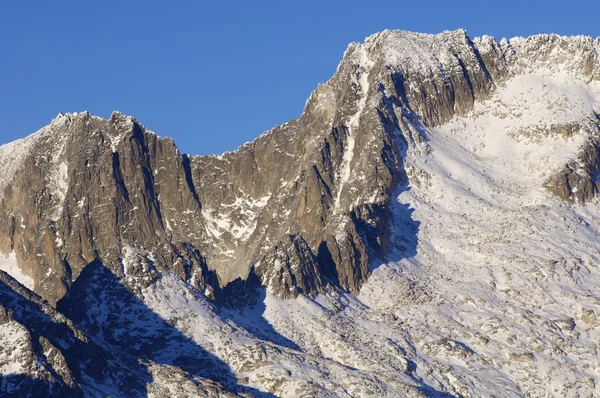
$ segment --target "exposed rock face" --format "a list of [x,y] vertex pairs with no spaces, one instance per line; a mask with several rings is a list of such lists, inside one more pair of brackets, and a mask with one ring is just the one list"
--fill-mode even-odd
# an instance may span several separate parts
[[[578,158],[570,161],[557,173],[546,182],[546,186],[548,190],[567,202],[574,202],[582,204],[591,201],[599,191],[600,185],[598,178],[600,174],[600,144],[598,140],[600,137],[600,117],[595,113],[587,123],[576,124],[577,128],[584,130],[589,134],[590,138],[581,151]],[[562,132],[568,131],[564,126]]]
[[[186,158],[181,156],[171,140],[163,140],[148,132],[131,118],[115,113],[108,121],[85,113],[75,116],[60,116],[47,127],[36,134],[31,148],[22,159],[22,168],[16,170],[12,182],[6,186],[2,200],[2,217],[9,221],[2,225],[1,252],[16,251],[19,263],[26,264],[24,272],[34,277],[36,291],[52,303],[61,298],[86,265],[98,258],[105,259],[115,272],[122,275],[121,265],[117,258],[122,255],[124,246],[155,248],[156,261],[170,265],[181,277],[191,280],[200,288],[217,283],[194,244],[202,241],[203,226],[197,194],[191,185]],[[168,220],[186,214],[186,220],[171,229]]]
[[[508,308],[522,293],[509,289],[511,272],[491,270],[490,293],[474,300],[428,279],[453,278],[451,272],[434,267],[456,266],[443,241],[430,232],[442,228],[449,236],[469,225],[468,239],[489,239],[481,248],[463,250],[477,264],[513,260],[535,244],[497,259],[495,242],[511,243],[504,231],[499,239],[483,215],[454,203],[462,200],[512,226],[514,210],[503,203],[509,199],[528,209],[526,215],[548,217],[548,207],[531,205],[529,189],[542,186],[570,206],[593,202],[600,187],[600,120],[590,101],[600,81],[600,39],[543,35],[499,41],[487,36],[472,40],[462,30],[431,35],[388,30],[349,46],[333,78],[313,91],[301,116],[222,156],[189,156],[181,153],[170,138],[160,138],[131,117],[115,112],[108,120],[85,113],[60,115],[36,134],[0,148],[0,253],[15,253],[21,272],[34,280],[35,295],[0,271],[0,337],[17,336],[22,351],[1,351],[0,357],[22,365],[12,371],[32,377],[8,380],[1,387],[77,396],[112,393],[107,386],[114,384],[117,396],[261,395],[245,384],[260,385],[263,392],[284,395],[326,396],[472,394],[501,390],[520,395],[518,383],[490,366],[500,358],[485,356],[486,350],[503,350],[499,368],[514,360],[534,374],[533,367],[574,347],[584,353],[585,340],[577,340],[579,319],[593,334],[599,311],[592,300],[576,314],[550,319],[524,312],[523,318],[546,325],[556,346],[541,342],[508,334],[513,313],[458,327],[436,312],[453,297],[462,297],[456,308]],[[287,307],[277,301],[272,319],[305,346],[301,348],[280,335],[259,315],[250,321],[224,308],[217,310],[209,301],[235,306],[294,298]],[[377,291],[377,283],[363,291],[375,263],[416,257],[429,268],[386,270],[394,285]],[[547,267],[573,282],[585,263],[580,259],[571,265],[554,261]],[[433,319],[404,330],[420,314],[407,315],[412,307],[426,309]],[[307,298],[318,294],[325,318],[337,323],[329,330]],[[512,184],[492,173],[497,165],[511,172]],[[410,216],[416,207],[430,224],[422,226]],[[549,141],[548,151],[512,150],[533,144],[542,147]],[[298,306],[307,311],[307,322],[294,323]],[[359,289],[372,314],[353,298]],[[531,279],[545,279],[546,268],[534,270]],[[448,223],[439,226],[429,212],[438,212]],[[581,390],[596,384],[587,372]],[[370,329],[374,336],[361,336],[354,326]],[[314,341],[323,330],[330,341]],[[522,164],[512,165],[506,150]],[[413,208],[396,198],[411,198]],[[379,348],[369,352],[372,337]],[[491,125],[502,131],[501,142]],[[562,144],[566,156],[555,154]]]
[[[351,44],[333,78],[313,93],[301,117],[272,130],[236,151],[219,156],[190,157],[179,152],[172,140],[157,137],[132,118],[115,112],[108,121],[88,114],[60,115],[48,126],[16,147],[23,153],[7,160],[16,165],[2,181],[3,194],[0,204],[0,252],[16,252],[24,271],[35,280],[35,291],[53,303],[63,296],[87,264],[99,258],[119,275],[124,246],[141,247],[155,254],[157,263],[170,268],[202,290],[215,291],[236,278],[246,279],[252,267],[281,298],[322,292],[329,284],[356,293],[369,273],[369,263],[390,251],[391,194],[407,183],[402,155],[409,147],[427,147],[424,129],[442,124],[455,115],[467,115],[475,101],[484,99],[508,77],[535,69],[565,67],[591,79],[600,79],[597,41],[581,37],[538,36],[498,43],[488,36],[472,41],[464,31],[446,32],[436,36],[388,31],[369,37],[364,44]],[[566,200],[588,201],[596,193],[597,147],[594,140],[583,150],[580,161],[567,164],[564,170],[546,183],[551,191]],[[598,136],[597,120],[590,122],[590,135]],[[567,136],[574,126],[555,126]]]

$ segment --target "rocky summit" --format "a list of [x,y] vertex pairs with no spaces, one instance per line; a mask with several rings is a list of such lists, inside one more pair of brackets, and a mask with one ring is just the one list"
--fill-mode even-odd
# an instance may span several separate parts
[[594,396],[600,388],[600,235],[600,37],[542,35],[498,41],[489,36],[471,39],[463,29],[434,35],[384,30],[348,47],[333,77],[313,91],[300,117],[269,131],[235,151],[216,156],[193,156],[182,153],[171,139],[158,136],[132,117],[116,112],[106,119],[86,113],[59,114],[48,126],[25,138],[0,147],[0,396],[93,396],[134,397],[243,396],[247,397],[480,396]]

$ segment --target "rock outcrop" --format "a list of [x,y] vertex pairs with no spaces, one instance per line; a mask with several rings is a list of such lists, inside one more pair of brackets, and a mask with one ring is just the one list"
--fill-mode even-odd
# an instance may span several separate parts
[[349,46],[334,76],[312,93],[301,116],[222,156],[192,156],[181,153],[171,139],[157,136],[132,117],[115,112],[107,119],[84,113],[60,115],[47,126],[27,138],[0,147],[0,254],[15,254],[0,264],[18,263],[20,281],[33,283],[34,293],[0,270],[0,362],[3,394],[37,393],[50,396],[306,396],[569,395],[594,391],[598,378],[596,339],[600,306],[592,287],[598,281],[596,240],[598,220],[593,208],[599,188],[600,156],[600,39],[543,35],[499,41],[487,36],[471,40],[463,30],[432,35],[388,30]]
[[[598,40],[582,37],[567,38],[551,35],[497,42],[490,36],[471,40],[463,30],[432,35],[387,31],[369,37],[364,44],[351,43],[332,79],[314,90],[301,117],[277,127],[237,150],[218,156],[189,156],[181,153],[170,138],[161,139],[131,117],[116,112],[107,120],[85,113],[60,115],[48,126],[14,146],[17,154],[3,155],[11,165],[3,179],[0,206],[0,252],[15,252],[25,274],[34,278],[36,292],[53,304],[62,297],[89,263],[99,259],[122,277],[124,248],[130,246],[151,252],[157,266],[169,268],[198,288],[216,294],[231,281],[256,273],[270,290],[281,297],[320,293],[333,286],[356,294],[369,274],[369,264],[386,256],[393,245],[391,196],[408,183],[403,157],[408,147],[427,151],[427,128],[434,128],[457,116],[468,115],[476,101],[487,99],[507,78],[539,68],[573,70],[589,79],[599,79]],[[546,184],[549,190],[566,200],[588,201],[597,192],[597,145],[592,140],[582,152],[580,162],[572,162]],[[574,126],[554,126],[568,136]]]
[[[81,397],[109,389],[111,385],[118,390],[129,393],[133,396],[142,395],[146,388],[146,383],[143,379],[143,373],[133,358],[118,357],[101,345],[90,339],[75,326],[73,322],[55,310],[38,296],[26,289],[4,272],[0,271],[0,336],[3,348],[0,357],[3,379],[0,385],[0,395],[7,396]],[[139,383],[134,380],[141,376]]]

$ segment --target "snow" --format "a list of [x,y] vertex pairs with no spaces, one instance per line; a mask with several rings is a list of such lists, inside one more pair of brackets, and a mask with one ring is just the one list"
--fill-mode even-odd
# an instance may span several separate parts
[[[593,132],[587,118],[599,109],[599,84],[546,72],[537,74],[527,73],[504,82],[488,100],[476,104],[474,111],[427,132],[429,150],[411,148],[404,162],[409,170],[410,188],[398,195],[397,249],[387,262],[373,264],[373,273],[357,297],[335,293],[284,301],[269,295],[264,299],[265,310],[262,316],[279,333],[300,346],[305,353],[389,380],[407,380],[437,391],[476,396],[573,396],[589,394],[600,381],[595,342],[600,336],[600,297],[600,271],[596,268],[600,219],[597,203],[573,207],[566,206],[542,187],[545,179],[575,157]],[[577,127],[568,134],[562,134],[562,126],[575,123]],[[376,395],[392,395],[391,384],[387,384]],[[329,379],[349,376],[342,371],[330,373]],[[400,248],[414,243],[414,250]]]
[[68,167],[67,163],[63,161],[60,164],[58,168],[58,174],[57,178],[56,183],[60,197],[64,200],[64,197],[68,188]]
[[562,167],[569,160],[577,156],[582,146],[588,139],[588,133],[579,129],[570,136],[561,135],[562,126],[579,121],[585,126],[587,117],[600,108],[600,90],[577,83],[570,84],[560,83],[554,79],[533,75],[524,75],[510,80],[494,94],[492,98],[476,105],[474,111],[467,117],[456,117],[444,126],[431,131],[435,138],[429,144],[434,154],[433,158],[414,158],[414,166],[441,180],[438,185],[441,192],[450,184],[460,184],[483,199],[500,206],[507,206],[507,199],[504,189],[516,193],[517,204],[530,204],[544,197],[543,184],[548,177]]
[[[225,362],[241,383],[282,396],[400,396],[449,394],[468,396],[580,396],[594,394],[600,379],[597,345],[600,334],[600,272],[598,265],[600,221],[599,201],[573,207],[561,202],[543,188],[544,180],[576,157],[595,132],[589,117],[600,110],[600,84],[578,75],[553,61],[565,55],[558,50],[550,52],[536,71],[524,60],[513,77],[499,84],[490,98],[476,103],[469,115],[453,118],[443,125],[426,129],[427,141],[410,148],[404,160],[410,185],[395,197],[394,248],[388,260],[372,263],[372,274],[357,297],[332,291],[312,299],[301,295],[294,300],[280,300],[260,289],[255,306],[239,311],[218,308],[205,299],[214,292],[207,286],[202,293],[166,269],[157,271],[153,254],[125,244],[123,260],[124,283],[144,302],[129,310],[138,336],[164,335],[171,326],[193,342]],[[340,168],[336,205],[339,209],[342,189],[352,182],[357,139],[363,115],[370,111],[369,86],[373,64],[380,61],[393,68],[410,68],[425,75],[441,65],[459,68],[454,52],[469,47],[465,31],[446,32],[434,36],[387,30],[368,39],[364,45],[352,45],[356,72],[351,83],[357,92],[356,109],[347,119],[348,134]],[[240,191],[235,200],[202,210],[208,236],[225,257],[233,257],[255,232],[257,220],[271,199],[270,194],[258,199]],[[0,148],[0,160],[18,164],[27,155],[27,139]],[[59,200],[67,191],[68,164],[57,160],[51,186]],[[531,39],[512,39],[499,45],[522,53],[556,36],[541,36]],[[13,324],[0,325],[0,339],[8,344],[23,338]],[[25,281],[13,254],[0,259],[0,268]],[[183,348],[177,342],[167,341],[163,359],[174,360]],[[328,91],[317,92],[309,101],[325,101],[324,111],[333,103]],[[93,319],[101,324],[108,320],[108,309],[96,307]],[[576,38],[566,47],[590,45],[588,38]],[[147,318],[147,305],[166,324]],[[1,371],[22,372],[17,360]],[[14,172],[9,165],[0,185],[11,179]],[[117,338],[131,332],[122,326],[113,331]],[[113,153],[122,136],[110,138]],[[492,39],[484,36],[476,45],[489,45]],[[130,123],[132,118],[116,118],[116,123]],[[64,123],[63,115],[53,123]]]
[[359,87],[359,99],[356,112],[350,118],[348,122],[348,133],[343,155],[340,179],[334,207],[339,208],[341,196],[345,185],[349,180],[351,175],[351,163],[354,156],[355,139],[356,129],[367,104],[369,85],[369,73],[374,63],[369,57],[367,50],[361,47],[357,47],[357,51],[359,51],[358,64],[360,67],[360,75],[357,83]]
[[[54,203],[54,212],[52,216],[52,220],[55,221],[59,220],[63,210],[63,204],[65,200],[69,185],[68,166],[67,161],[61,161],[59,164],[58,161],[54,161],[50,166],[50,172],[46,178],[48,186],[51,190]],[[66,140],[63,139],[61,145],[52,155],[53,159],[59,159],[64,150]]]
[[59,248],[63,246],[63,241],[61,237],[60,238],[60,233],[58,230],[56,233],[55,243],[57,248],[58,247]]
[[[277,396],[291,397],[308,388],[307,396],[364,396],[370,391],[378,391],[379,396],[398,396],[400,391],[385,385],[380,379],[370,374],[371,369],[358,370],[350,368],[332,359],[317,356],[312,352],[305,352],[287,346],[266,318],[273,310],[283,317],[291,315],[290,311],[298,310],[293,302],[279,301],[263,293],[258,305],[239,314],[227,309],[217,314],[214,307],[204,300],[203,296],[174,275],[165,273],[157,284],[143,289],[141,296],[145,304],[163,319],[169,319],[171,324],[199,345],[206,349],[231,366],[239,379],[247,380],[250,386],[265,391],[273,389]],[[401,372],[394,372],[396,386],[419,384]],[[305,311],[307,328],[312,325],[312,312]],[[322,308],[306,299],[302,306]],[[314,335],[324,342],[323,335]],[[265,306],[268,312],[262,313]],[[274,303],[280,307],[274,309]],[[302,316],[298,312],[293,316]]]
[[116,154],[117,148],[119,144],[124,138],[127,133],[132,129],[134,122],[134,118],[130,116],[125,115],[117,111],[113,111],[111,115],[111,120],[114,120],[115,129],[119,133],[115,135],[108,135],[111,142],[111,151]]
[[502,50],[515,54],[519,59],[516,69],[520,71],[544,71],[548,74],[567,75],[577,78],[590,73],[594,74],[594,70],[588,69],[592,66],[595,70],[596,77],[600,71],[598,67],[598,39],[595,40],[588,36],[561,36],[554,34],[540,34],[525,38],[519,37],[513,38],[503,44]]
[[[360,304],[352,303],[339,315],[353,324],[357,334],[368,333],[374,345],[385,337],[393,340],[406,338],[415,349],[411,359],[417,364],[417,374],[431,385],[443,384],[463,388],[477,396],[497,395],[520,396],[524,390],[539,395],[563,396],[576,391],[590,391],[586,383],[600,380],[592,341],[598,337],[597,329],[581,321],[582,307],[599,314],[600,302],[594,292],[600,288],[600,273],[594,265],[600,244],[597,239],[600,216],[596,204],[568,208],[540,187],[549,174],[576,155],[588,132],[578,130],[571,138],[548,133],[532,138],[524,133],[536,127],[585,121],[587,115],[598,108],[598,86],[561,82],[542,76],[525,75],[507,82],[491,99],[477,105],[473,113],[466,117],[457,117],[445,125],[428,131],[430,156],[417,150],[408,152],[407,164],[430,177],[419,181],[419,173],[412,174],[411,187],[398,196],[398,203],[411,209],[411,218],[418,227],[416,254],[397,253],[398,260],[377,266],[358,298]],[[391,316],[399,320],[410,335],[389,328],[383,336],[377,337],[378,332],[392,325],[384,319]],[[376,327],[367,327],[365,321],[380,318]],[[320,348],[327,355],[341,355],[326,348]],[[330,308],[336,300],[322,298]],[[398,234],[410,234],[410,230],[400,228]],[[519,358],[533,358],[533,362],[519,362]],[[561,349],[560,357],[550,353]],[[312,331],[321,336],[324,331]]]
[[17,262],[16,256],[14,252],[6,256],[0,252],[0,270],[6,272],[20,283],[32,291],[34,287],[34,282],[32,278],[24,274]]
[[116,153],[118,144],[121,142],[124,136],[122,135],[118,135],[116,136],[111,136],[109,137],[111,142],[111,151],[114,153]]
[[[560,126],[573,122],[582,121],[598,107],[599,91],[587,90],[579,85],[561,85],[552,80],[536,76],[521,76],[510,81],[489,100],[476,105],[474,111],[467,117],[456,117],[443,126],[430,130],[434,138],[428,144],[433,151],[433,157],[408,158],[409,164],[435,177],[433,188],[442,195],[449,187],[461,185],[482,200],[503,207],[537,203],[547,195],[542,187],[545,180],[564,165],[569,160],[576,157],[588,137],[584,131],[578,131],[569,138],[560,134]],[[445,201],[439,205],[446,209],[455,206],[452,202]],[[506,191],[514,192],[516,203],[508,203],[512,196],[507,197]],[[552,126],[559,126],[557,133]]]
[[26,329],[15,321],[11,321],[0,325],[0,342],[2,345],[2,357],[0,363],[0,375],[15,375],[24,374],[28,365],[31,348],[29,341],[29,335]]
[[219,239],[224,233],[228,233],[237,241],[243,242],[248,240],[252,235],[256,229],[258,217],[261,211],[267,204],[272,195],[266,195],[260,198],[255,199],[246,194],[240,194],[233,203],[221,203],[218,210],[204,208],[202,214],[206,221],[207,233],[215,239]]
[[384,64],[395,68],[399,67],[428,77],[431,72],[440,68],[442,64],[450,68],[461,68],[456,57],[456,52],[469,52],[468,43],[469,39],[465,30],[460,29],[453,31],[445,31],[438,34],[427,34],[396,30],[388,30],[369,36],[362,45],[368,50],[384,62]]

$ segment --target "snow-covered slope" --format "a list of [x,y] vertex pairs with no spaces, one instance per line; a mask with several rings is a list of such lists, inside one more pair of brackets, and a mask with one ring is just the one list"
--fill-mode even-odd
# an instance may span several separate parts
[[[30,138],[1,148],[0,207],[9,222],[0,225],[0,248],[19,254],[0,258],[0,268],[26,284],[30,273],[41,296],[52,299],[80,340],[96,344],[140,377],[115,387],[115,396],[304,396],[308,397],[419,396],[594,396],[600,387],[600,271],[598,264],[600,216],[597,194],[600,190],[600,39],[546,35],[497,41],[487,36],[472,40],[462,30],[431,35],[389,30],[350,45],[334,77],[311,94],[302,117],[276,128],[234,152],[218,157],[186,157],[168,140],[154,136],[132,118],[116,113],[108,120],[85,116],[61,116]],[[19,349],[0,355],[2,373],[24,374],[35,347],[27,318],[15,323],[8,314],[0,325],[0,340]],[[26,289],[7,276],[10,287],[0,290],[1,297],[13,297],[18,289],[23,308],[43,308],[39,296],[31,307]],[[83,392],[107,391],[110,378],[89,379],[72,372]],[[31,272],[24,273],[15,258],[31,261]],[[15,174],[32,180],[13,182]]]
[[[373,263],[373,274],[356,297],[335,291],[312,298],[301,296],[294,300],[280,300],[262,290],[256,306],[245,310],[219,310],[206,303],[204,297],[174,275],[164,275],[159,282],[141,291],[140,297],[146,305],[193,341],[229,365],[236,378],[252,388],[282,396],[432,396],[446,394],[457,396],[582,396],[593,394],[600,380],[600,365],[596,342],[600,336],[600,273],[598,266],[600,214],[596,202],[578,206],[567,205],[543,188],[543,182],[564,163],[577,156],[592,132],[585,128],[590,116],[599,111],[597,83],[563,80],[543,74],[527,74],[505,81],[489,99],[477,103],[471,113],[425,131],[427,140],[409,149],[405,159],[409,181],[397,196],[395,208],[396,248],[387,261]],[[566,134],[555,126],[581,122],[583,127]]]
[[410,184],[397,198],[398,228],[409,226],[415,229],[414,239],[398,243],[407,248],[396,252],[388,263],[374,264],[374,271],[358,297],[327,295],[313,301],[302,297],[290,303],[268,298],[266,316],[277,330],[307,350],[357,368],[370,370],[375,374],[385,374],[394,362],[409,363],[410,373],[434,389],[467,396],[592,396],[600,384],[600,363],[597,342],[600,335],[600,272],[598,265],[600,213],[597,202],[581,206],[568,206],[542,188],[541,183],[561,164],[576,156],[588,132],[578,131],[572,136],[545,134],[539,137],[526,134],[555,124],[586,121],[589,114],[600,110],[598,84],[558,81],[545,76],[527,75],[508,80],[489,100],[477,104],[471,114],[427,130],[427,143],[408,152]]
[[14,253],[12,253],[5,257],[1,252],[0,255],[0,270],[5,272],[15,279],[20,283],[32,291],[34,286],[32,278],[24,274],[18,264],[16,257]]
[[[149,396],[161,396],[167,387],[174,396],[195,396],[189,388],[198,382],[204,387],[209,379],[219,382],[224,390],[256,396],[363,396],[371,394],[394,396],[414,395],[427,386],[399,369],[393,374],[393,383],[364,369],[355,368],[311,350],[306,350],[276,331],[264,317],[265,303],[274,299],[265,294],[264,289],[259,292],[257,305],[242,309],[219,308],[210,303],[203,294],[171,273],[162,274],[152,267],[152,253],[130,252],[125,267],[131,270],[144,266],[149,272],[135,276],[131,274],[120,283],[114,275],[99,264],[86,270],[69,293],[57,307],[95,338],[104,341],[116,350],[141,358],[152,364],[148,371],[173,368],[182,378],[191,381],[187,387],[162,376],[148,387]],[[156,279],[154,283],[147,283],[148,274],[153,274]]]

